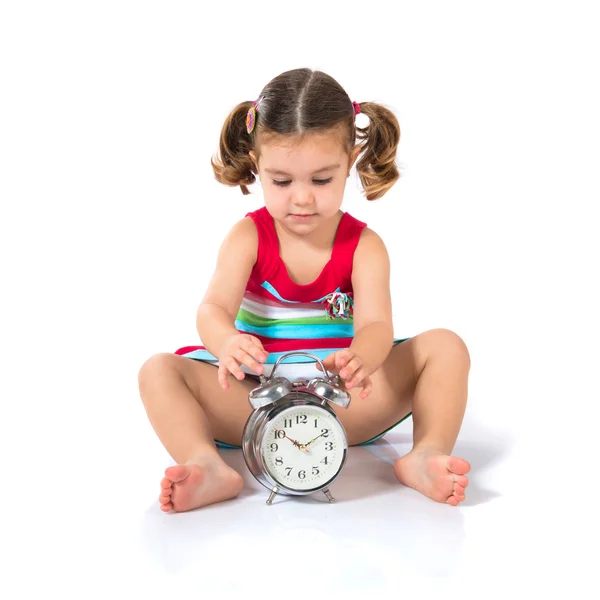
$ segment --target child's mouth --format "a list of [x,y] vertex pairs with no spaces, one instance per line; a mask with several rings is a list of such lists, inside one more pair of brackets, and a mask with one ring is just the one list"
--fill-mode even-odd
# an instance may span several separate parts
[[307,221],[316,216],[316,213],[312,214],[290,214],[291,218],[295,220],[302,221]]

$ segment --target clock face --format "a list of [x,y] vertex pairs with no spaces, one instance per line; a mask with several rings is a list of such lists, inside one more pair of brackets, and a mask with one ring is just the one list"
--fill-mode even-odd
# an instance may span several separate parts
[[316,406],[294,406],[281,412],[267,427],[262,440],[262,453],[265,465],[273,479],[287,487],[300,490],[308,490],[321,487],[335,476],[341,468],[344,458],[344,452],[347,446],[344,433],[337,419],[324,409]]

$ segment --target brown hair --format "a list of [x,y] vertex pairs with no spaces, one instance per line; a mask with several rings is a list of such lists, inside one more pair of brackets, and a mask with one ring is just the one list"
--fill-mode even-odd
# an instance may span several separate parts
[[256,126],[249,135],[246,128],[246,116],[254,102],[248,101],[238,104],[226,119],[221,132],[219,147],[220,153],[210,160],[216,179],[225,185],[240,186],[243,194],[249,194],[248,186],[256,181],[257,170],[249,154],[252,149],[258,155],[259,143],[278,136],[290,136],[300,139],[313,133],[336,133],[340,135],[348,154],[357,143],[361,144],[363,154],[356,164],[357,171],[368,200],[374,200],[383,196],[400,177],[395,161],[400,135],[399,122],[389,109],[378,103],[366,102],[360,104],[360,111],[369,117],[369,124],[362,128],[356,126],[353,104],[347,93],[332,77],[320,71],[304,68],[284,72],[267,84],[259,96],[261,100],[256,112]]

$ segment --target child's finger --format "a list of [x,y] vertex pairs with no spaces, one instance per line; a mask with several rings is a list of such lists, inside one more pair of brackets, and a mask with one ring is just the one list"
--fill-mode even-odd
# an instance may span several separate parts
[[265,348],[259,348],[257,351],[256,358],[261,362],[266,362],[267,359],[270,353],[263,349]]
[[252,335],[250,336],[249,336],[252,343],[259,351],[260,352],[267,355],[267,357],[269,353],[267,352],[262,344],[262,342],[257,338]]
[[254,338],[248,336],[243,338],[243,340],[239,347],[241,351],[243,351],[247,353],[258,361],[262,361],[264,351],[259,341]]
[[231,355],[225,359],[225,365],[231,374],[237,379],[241,381],[245,378],[245,375],[236,361]]
[[[326,369],[331,371],[335,366],[335,357],[334,355],[330,355],[327,357],[322,361]],[[317,363],[317,369],[322,370],[320,365],[321,364]]]
[[348,381],[362,366],[361,360],[356,357],[353,357],[346,366],[342,368],[340,372],[340,376]]
[[335,358],[336,367],[341,368],[345,366],[349,361],[352,355],[349,351],[338,351],[340,352],[336,353]]
[[244,351],[245,350],[240,349],[235,355],[235,359],[241,364],[246,366],[258,374],[262,374],[265,368],[258,362],[249,354]]
[[218,370],[218,380],[221,386],[224,390],[228,390],[229,388],[229,384],[227,380],[227,376],[229,372],[227,368],[222,364],[220,364]]
[[366,382],[364,379],[363,382],[363,390],[360,394],[361,398],[367,398],[370,394],[372,390],[372,383],[370,377],[367,377]]
[[263,349],[262,342],[256,337],[251,335],[247,335],[246,338],[250,340],[251,342],[260,348]]
[[368,376],[366,371],[364,367],[361,367],[353,373],[347,381],[346,386],[348,388],[359,386]]
[[251,348],[250,354],[256,358],[256,359],[261,361],[264,362],[268,356],[269,353],[259,344],[254,344]]

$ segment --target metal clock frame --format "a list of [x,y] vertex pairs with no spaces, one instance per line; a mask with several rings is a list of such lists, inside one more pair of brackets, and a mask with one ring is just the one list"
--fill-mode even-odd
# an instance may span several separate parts
[[[332,382],[321,360],[314,355],[304,352],[290,352],[281,356],[275,365],[269,378],[261,376],[261,385],[250,392],[249,400],[254,409],[247,421],[242,436],[242,450],[247,466],[254,477],[271,492],[266,504],[270,504],[278,493],[285,495],[307,495],[323,490],[330,503],[336,502],[327,487],[340,475],[346,461],[348,445],[346,432],[337,415],[327,403],[333,402],[345,408],[350,404],[350,397],[348,393],[335,386],[339,381],[338,377]],[[342,432],[343,446],[341,463],[335,474],[324,483],[308,490],[299,490],[275,480],[267,468],[262,446],[262,442],[266,429],[284,410],[299,407],[319,407],[333,417]],[[276,370],[281,361],[293,355],[302,355],[315,359],[321,366],[324,378],[315,378],[308,382],[291,382],[284,378],[274,378]]]

